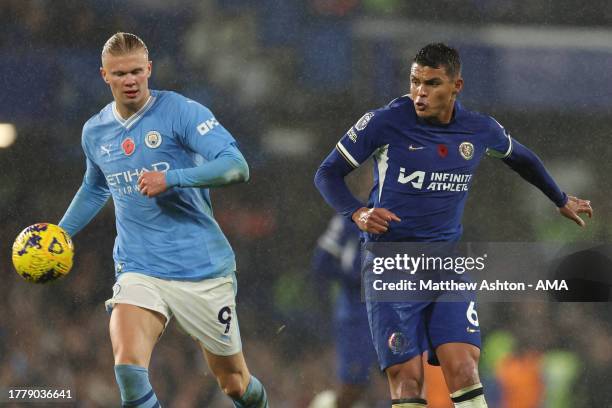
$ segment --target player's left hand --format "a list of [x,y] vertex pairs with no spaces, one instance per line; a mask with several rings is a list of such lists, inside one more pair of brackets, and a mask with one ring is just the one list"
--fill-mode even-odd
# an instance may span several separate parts
[[141,194],[145,195],[150,198],[158,195],[166,191],[168,187],[166,181],[165,173],[162,172],[152,171],[149,172],[145,171],[141,173],[138,179],[138,187]]
[[593,215],[593,210],[589,200],[585,200],[572,196],[568,196],[568,201],[565,206],[558,209],[561,214],[567,218],[572,220],[577,223],[580,227],[584,227],[585,223],[583,219],[578,214],[587,214],[590,219]]

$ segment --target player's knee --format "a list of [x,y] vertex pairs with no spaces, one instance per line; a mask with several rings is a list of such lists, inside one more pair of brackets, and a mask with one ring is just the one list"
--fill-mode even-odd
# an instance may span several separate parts
[[113,350],[115,365],[127,365],[148,366],[148,359],[144,356],[141,355],[134,350],[122,344],[113,344]]
[[133,354],[125,353],[115,354],[115,365],[127,365],[146,366],[146,359],[140,357]]
[[418,376],[402,367],[389,367],[386,371],[390,386],[392,390],[392,395],[397,398],[404,398],[419,397],[421,393],[423,385],[423,379],[418,377]]
[[465,359],[467,360],[453,362],[449,368],[451,376],[450,383],[453,384],[453,388],[463,388],[463,387],[475,384],[479,382],[478,367],[477,362],[472,359]]
[[243,377],[241,373],[233,373],[231,374],[223,375],[218,377],[218,381],[219,385],[223,391],[226,395],[233,399],[239,399],[243,395],[246,390],[247,384],[244,384]]

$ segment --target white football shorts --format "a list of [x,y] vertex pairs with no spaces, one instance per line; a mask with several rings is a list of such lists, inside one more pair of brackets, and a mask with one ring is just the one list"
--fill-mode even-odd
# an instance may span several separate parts
[[238,353],[242,349],[235,302],[236,284],[234,272],[225,277],[201,280],[196,282],[187,281],[165,280],[138,273],[127,272],[121,274],[113,287],[113,297],[105,302],[106,309],[111,314],[114,304],[130,304],[161,313],[166,319],[166,328],[173,315],[182,330],[199,342],[211,353],[220,356],[226,356]]

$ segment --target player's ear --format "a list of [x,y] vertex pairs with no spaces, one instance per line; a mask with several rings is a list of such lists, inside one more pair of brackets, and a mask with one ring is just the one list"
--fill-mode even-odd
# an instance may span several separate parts
[[152,61],[148,61],[147,69],[148,73],[147,74],[147,78],[150,78],[152,71]]
[[100,67],[100,73],[103,80],[104,80],[108,85],[109,81],[107,77],[107,71],[102,67]]
[[455,79],[454,83],[454,87],[453,94],[455,96],[459,94],[462,90],[463,89],[464,81],[461,76],[459,76]]

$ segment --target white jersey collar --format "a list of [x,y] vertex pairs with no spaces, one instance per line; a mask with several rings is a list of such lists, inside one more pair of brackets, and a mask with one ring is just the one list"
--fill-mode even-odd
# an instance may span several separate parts
[[117,110],[115,101],[112,102],[112,110],[115,120],[122,126],[127,129],[129,129],[149,110],[155,101],[156,97],[151,94],[148,99],[141,109],[132,115],[127,119],[123,119]]

